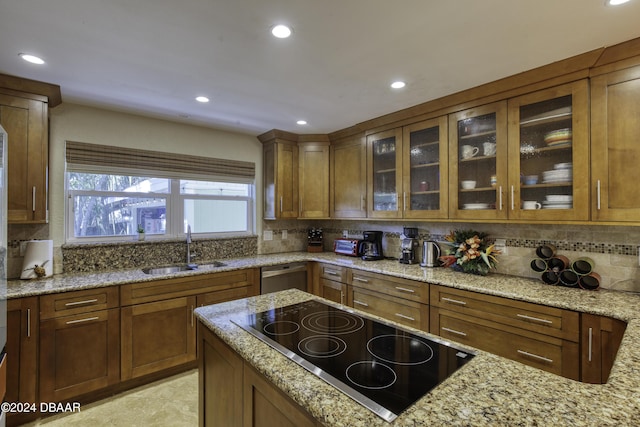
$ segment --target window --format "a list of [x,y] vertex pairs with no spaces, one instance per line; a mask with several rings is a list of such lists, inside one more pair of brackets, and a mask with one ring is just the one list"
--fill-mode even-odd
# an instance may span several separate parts
[[[127,159],[112,160],[112,164],[105,165],[104,156],[94,152],[103,149],[112,151],[105,157],[117,157],[120,153],[113,154],[114,148],[88,144],[67,142],[67,167],[66,178],[68,202],[66,210],[67,240],[71,242],[86,241],[95,242],[131,240],[140,226],[149,238],[168,238],[182,236],[190,224],[193,233],[210,237],[253,233],[255,217],[253,175],[243,169],[242,176],[233,176],[233,173],[204,176],[202,170],[212,170],[211,166],[203,164],[211,160],[227,166],[226,173],[238,167],[230,161],[231,167],[222,160],[143,151],[148,161],[149,155],[163,156],[163,165],[170,164],[177,157],[182,163],[181,170],[167,172],[161,168],[154,170],[145,169],[145,173],[133,173],[134,168],[114,166],[118,161],[131,162],[131,152],[127,153]],[[189,173],[189,165],[194,164],[194,160],[201,163],[198,174]],[[81,153],[85,160],[77,161]]]

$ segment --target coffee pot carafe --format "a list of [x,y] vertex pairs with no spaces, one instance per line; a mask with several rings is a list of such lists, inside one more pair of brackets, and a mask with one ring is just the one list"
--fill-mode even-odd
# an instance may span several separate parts
[[363,260],[379,260],[384,259],[382,247],[382,241],[383,231],[363,231],[363,239],[359,246],[359,252]]
[[424,241],[423,244],[422,259],[421,266],[431,268],[440,266],[438,258],[440,257],[441,253],[440,249],[438,245],[435,241]]

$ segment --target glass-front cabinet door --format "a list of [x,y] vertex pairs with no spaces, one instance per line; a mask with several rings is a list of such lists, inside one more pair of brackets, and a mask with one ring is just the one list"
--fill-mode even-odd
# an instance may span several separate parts
[[401,153],[402,141],[402,130],[400,128],[369,135],[367,139],[367,169],[371,175],[367,187],[367,197],[368,217],[377,218],[397,218],[402,216],[400,192],[402,184],[402,157]]
[[509,190],[508,201],[509,217],[513,219],[540,220],[589,220],[588,193],[588,90],[586,80],[525,95],[508,101],[509,132]]
[[408,218],[447,218],[448,204],[448,156],[448,125],[447,116],[441,117],[413,124],[403,128],[403,184],[402,200],[403,217]]
[[450,213],[452,218],[474,219],[505,219],[508,214],[504,192],[507,184],[507,106],[505,101],[482,106],[450,115],[449,119],[450,177],[449,183],[450,203]]

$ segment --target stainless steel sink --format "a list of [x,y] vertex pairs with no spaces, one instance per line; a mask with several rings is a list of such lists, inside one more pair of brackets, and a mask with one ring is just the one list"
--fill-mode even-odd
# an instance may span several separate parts
[[217,261],[212,262],[200,265],[194,264],[184,264],[167,266],[157,267],[148,267],[142,269],[143,273],[148,274],[168,274],[180,272],[185,271],[196,270],[200,267],[221,267],[227,264]]

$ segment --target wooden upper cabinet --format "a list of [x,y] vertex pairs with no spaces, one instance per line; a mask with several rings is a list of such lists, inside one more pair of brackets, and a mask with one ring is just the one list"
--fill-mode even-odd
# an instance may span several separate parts
[[46,96],[34,95],[10,90],[0,89],[0,123],[8,134],[8,223],[46,223],[48,219],[48,107]]
[[640,133],[640,65],[594,77],[591,81],[591,202],[592,221],[640,221],[640,188],[637,184],[640,180],[640,169],[637,164],[640,157],[640,145],[638,141]]
[[264,219],[289,219],[298,217],[299,209],[298,168],[298,158],[297,135],[290,134],[282,131],[273,130],[257,137],[263,143],[264,187]]
[[508,214],[506,202],[507,176],[507,107],[506,100],[458,112],[449,116],[449,157],[450,161],[449,196],[449,212],[451,218],[476,220],[483,219],[506,219]]
[[576,82],[524,95],[508,100],[508,175],[507,207],[509,219],[542,220],[588,220],[589,192],[588,188],[589,172],[589,140],[588,83],[585,79]]
[[367,218],[366,200],[367,186],[366,180],[367,174],[366,139],[362,136],[358,136],[332,143],[330,150],[330,209],[332,218]]
[[367,186],[367,204],[368,218],[402,218],[402,201],[401,197],[402,183],[402,128],[397,128],[373,134],[367,136],[367,167],[369,179]]
[[448,208],[448,122],[446,116],[412,124],[403,128],[402,161],[402,198],[403,218],[447,218]]
[[299,167],[298,171],[299,189],[299,218],[329,218],[329,141],[324,142],[299,142],[298,147]]

